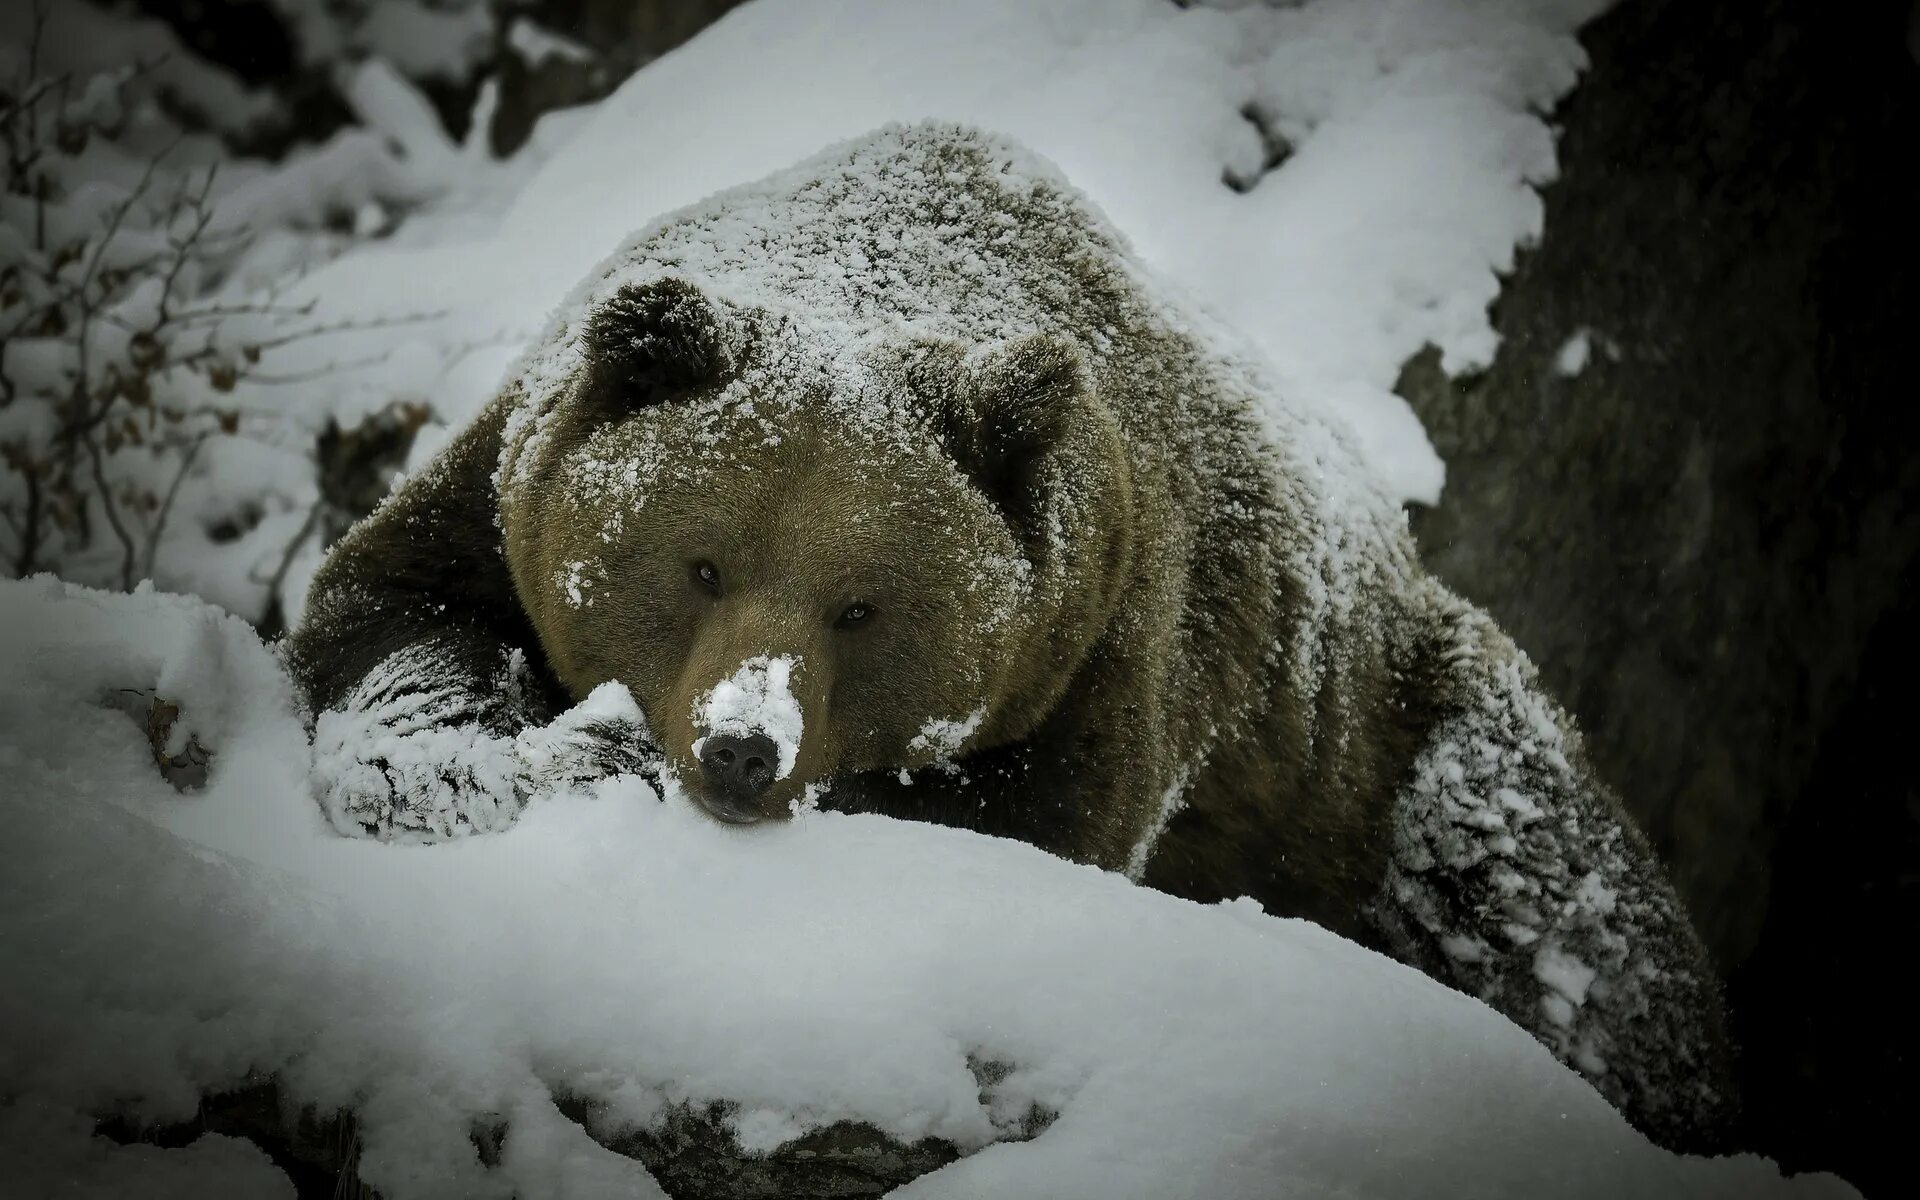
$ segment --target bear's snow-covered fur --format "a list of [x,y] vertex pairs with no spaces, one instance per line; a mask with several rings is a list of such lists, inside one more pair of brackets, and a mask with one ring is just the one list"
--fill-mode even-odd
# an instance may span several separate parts
[[[1365,471],[1342,431],[1278,388],[1244,345],[1154,277],[1090,203],[1029,151],[965,127],[891,127],[654,222],[585,279],[476,425],[333,551],[288,655],[317,708],[317,789],[331,819],[347,833],[430,838],[502,828],[543,786],[621,769],[694,778],[714,689],[753,661],[791,661],[792,746],[781,745],[780,782],[832,806],[951,823],[1018,838],[1204,902],[1243,895],[1362,940],[1503,1011],[1664,1143],[1711,1148],[1731,1115],[1732,1093],[1717,985],[1668,881],[1520,651],[1481,614],[1421,571],[1401,512]],[[912,583],[905,619],[845,638],[792,616],[840,599],[838,548],[866,549]],[[735,546],[744,600],[709,620],[684,547],[717,535]],[[786,565],[753,584],[755,558]]]

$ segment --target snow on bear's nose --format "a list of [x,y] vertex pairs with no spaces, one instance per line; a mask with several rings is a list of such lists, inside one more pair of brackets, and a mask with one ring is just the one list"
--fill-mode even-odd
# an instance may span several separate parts
[[692,743],[693,757],[706,766],[710,749],[717,769],[726,768],[727,778],[732,778],[730,764],[720,762],[722,748],[735,753],[734,763],[743,765],[748,756],[737,743],[751,742],[770,771],[765,777],[741,775],[740,784],[755,783],[754,795],[793,772],[804,727],[802,708],[790,685],[802,662],[796,655],[760,656],[746,659],[734,673],[695,701],[693,719],[700,736]]

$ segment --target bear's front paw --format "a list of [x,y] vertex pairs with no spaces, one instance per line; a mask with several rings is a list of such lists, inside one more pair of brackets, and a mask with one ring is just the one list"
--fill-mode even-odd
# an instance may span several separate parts
[[610,683],[601,685],[589,697],[545,726],[526,729],[515,738],[516,753],[523,765],[523,794],[535,795],[627,773],[656,781],[662,758],[650,734],[647,723],[624,686]]
[[315,725],[314,792],[329,822],[342,834],[390,840],[431,841],[502,829],[511,824],[522,807],[513,742],[473,726],[433,726],[398,732],[376,717],[348,711],[323,713]]

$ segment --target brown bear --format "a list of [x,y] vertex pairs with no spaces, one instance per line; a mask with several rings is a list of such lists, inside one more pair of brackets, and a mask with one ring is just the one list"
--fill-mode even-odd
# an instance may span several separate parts
[[933,124],[889,128],[655,222],[606,262],[574,294],[494,403],[429,466],[338,544],[317,577],[288,659],[316,708],[317,789],[331,819],[346,832],[428,838],[500,827],[551,781],[625,770],[670,776],[720,821],[778,820],[805,803],[943,823],[1020,839],[1198,901],[1251,896],[1273,913],[1311,918],[1485,1000],[1538,1038],[1666,1144],[1712,1147],[1733,1105],[1720,999],[1701,947],[1649,848],[1584,760],[1576,733],[1509,639],[1418,567],[1402,513],[1360,467],[1345,436],[1275,390],[1257,359],[1153,278],[1093,206],[1028,152],[971,129]]

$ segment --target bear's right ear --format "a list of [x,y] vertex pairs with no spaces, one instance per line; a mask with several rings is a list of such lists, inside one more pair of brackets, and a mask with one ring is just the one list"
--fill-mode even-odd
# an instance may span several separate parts
[[585,322],[582,343],[586,373],[580,396],[590,405],[612,414],[636,410],[721,377],[732,368],[732,356],[721,315],[697,287],[683,280],[670,277],[624,286],[592,312]]

